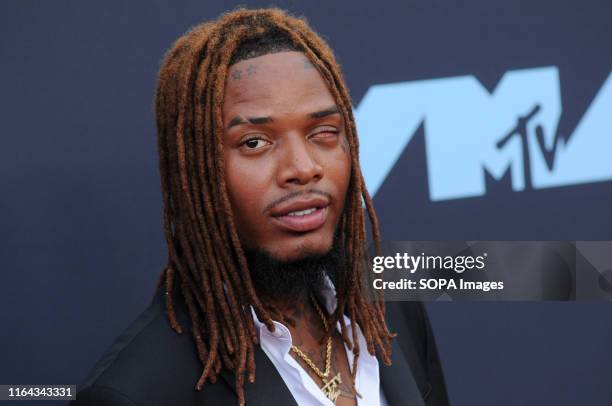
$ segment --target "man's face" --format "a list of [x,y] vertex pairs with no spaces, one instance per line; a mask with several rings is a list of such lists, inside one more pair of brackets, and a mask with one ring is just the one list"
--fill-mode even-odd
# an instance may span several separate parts
[[335,230],[343,211],[351,170],[351,161],[342,118],[331,93],[319,73],[301,52],[279,52],[241,61],[230,67],[223,104],[224,146],[225,168],[228,192],[240,240],[247,249],[265,251],[278,261],[293,261],[315,254],[324,254],[331,249]]

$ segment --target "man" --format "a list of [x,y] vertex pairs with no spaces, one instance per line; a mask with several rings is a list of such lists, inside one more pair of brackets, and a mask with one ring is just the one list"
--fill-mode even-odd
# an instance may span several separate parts
[[418,303],[389,304],[369,298],[363,280],[366,237],[364,202],[372,225],[373,238],[379,240],[377,220],[359,168],[357,136],[348,92],[331,50],[304,22],[277,9],[239,10],[189,30],[168,52],[160,69],[156,106],[165,227],[169,256],[154,302],[103,357],[77,395],[76,405],[180,405],[221,404],[380,405],[447,405],[446,392],[433,338],[423,307]]

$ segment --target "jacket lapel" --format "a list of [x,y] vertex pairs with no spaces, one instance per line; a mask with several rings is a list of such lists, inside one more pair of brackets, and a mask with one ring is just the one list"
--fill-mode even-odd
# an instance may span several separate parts
[[407,362],[403,352],[396,339],[392,341],[392,365],[387,366],[380,362],[380,381],[387,401],[390,406],[402,405],[419,406],[426,406],[415,380],[414,376]]
[[[259,345],[255,345],[254,350],[254,354],[256,369],[256,378],[254,383],[245,382],[244,386],[245,398],[247,406],[258,406],[269,405],[273,402],[279,405],[286,405],[297,406],[297,404],[279,373]],[[234,374],[226,370],[222,370],[221,375],[235,392],[235,378]]]

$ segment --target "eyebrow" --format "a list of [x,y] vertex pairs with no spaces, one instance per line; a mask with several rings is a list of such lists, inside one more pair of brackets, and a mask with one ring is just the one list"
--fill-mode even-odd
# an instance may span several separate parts
[[308,117],[315,119],[322,118],[335,114],[340,114],[340,112],[337,106],[334,106],[317,112],[310,113]]
[[[226,128],[228,130],[233,127],[237,125],[245,124],[249,124],[258,125],[265,124],[275,121],[272,117],[268,116],[264,117],[249,117],[245,118],[241,116],[236,116],[230,120]],[[331,107],[326,109],[314,112],[308,114],[308,117],[312,119],[318,119],[326,117],[332,115],[337,114],[341,114],[337,106]]]

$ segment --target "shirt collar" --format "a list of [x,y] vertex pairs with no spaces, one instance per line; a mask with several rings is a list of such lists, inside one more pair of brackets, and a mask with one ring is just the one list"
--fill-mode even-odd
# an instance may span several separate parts
[[321,290],[319,299],[321,299],[327,310],[328,314],[332,314],[336,310],[337,304],[336,291],[334,286],[331,280],[327,274],[324,275],[323,285]]

